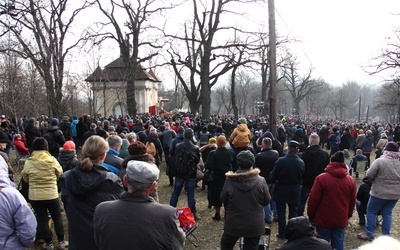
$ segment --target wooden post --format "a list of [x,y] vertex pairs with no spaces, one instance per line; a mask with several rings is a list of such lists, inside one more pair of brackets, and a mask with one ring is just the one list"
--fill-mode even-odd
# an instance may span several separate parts
[[274,0],[268,0],[269,24],[269,33],[270,63],[269,62],[270,68],[270,89],[269,93],[270,111],[269,119],[270,121],[270,131],[277,139],[277,131],[276,127],[277,123],[276,118],[277,120],[277,109],[276,105],[277,93],[277,83],[276,60],[276,41],[275,18],[275,13]]

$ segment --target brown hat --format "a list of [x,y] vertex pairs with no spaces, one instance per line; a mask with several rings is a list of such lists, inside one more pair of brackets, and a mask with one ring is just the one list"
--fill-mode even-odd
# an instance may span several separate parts
[[225,147],[226,143],[226,137],[222,135],[221,135],[217,137],[217,141],[216,142],[218,147]]
[[139,141],[137,141],[128,146],[128,151],[130,155],[142,155],[146,154],[146,149],[145,145],[141,142]]

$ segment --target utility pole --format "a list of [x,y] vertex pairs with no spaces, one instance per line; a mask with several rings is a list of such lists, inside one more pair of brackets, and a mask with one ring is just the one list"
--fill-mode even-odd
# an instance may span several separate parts
[[360,123],[361,115],[361,95],[360,95],[359,99],[359,103],[358,118],[358,123]]
[[276,105],[277,89],[277,82],[276,59],[276,41],[275,18],[275,13],[274,0],[268,0],[269,24],[269,39],[270,57],[269,55],[270,61],[270,81],[269,79],[270,85],[269,97],[270,107],[270,113],[269,117],[270,123],[270,131],[277,139],[277,128],[276,130],[277,123],[276,118],[277,120],[277,109]]

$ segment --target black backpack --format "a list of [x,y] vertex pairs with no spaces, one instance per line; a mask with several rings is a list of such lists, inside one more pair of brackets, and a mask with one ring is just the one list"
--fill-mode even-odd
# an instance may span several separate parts
[[57,151],[60,147],[60,146],[57,141],[56,141],[54,136],[54,132],[50,131],[47,131],[43,136],[46,140],[48,143],[49,152],[53,152]]
[[195,153],[192,149],[197,146],[191,145],[187,147],[181,147],[183,146],[178,144],[176,148],[175,160],[175,164],[176,174],[180,176],[187,176],[196,171],[197,164],[199,160],[199,156]]

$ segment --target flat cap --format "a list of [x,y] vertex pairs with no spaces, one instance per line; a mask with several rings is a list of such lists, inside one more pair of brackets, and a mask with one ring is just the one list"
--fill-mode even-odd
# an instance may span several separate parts
[[160,172],[158,168],[155,164],[151,164],[143,161],[138,161],[132,160],[128,162],[127,167],[127,175],[129,178],[141,183],[153,183],[154,181],[158,180]]

